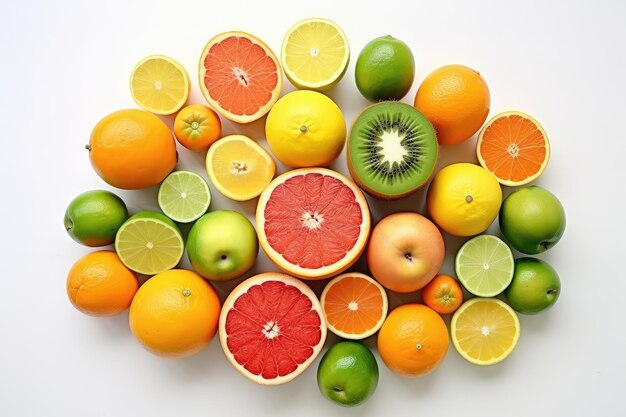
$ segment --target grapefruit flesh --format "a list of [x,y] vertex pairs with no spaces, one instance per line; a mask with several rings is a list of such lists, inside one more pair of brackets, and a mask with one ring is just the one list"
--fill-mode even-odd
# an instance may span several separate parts
[[201,56],[199,68],[199,80],[202,92],[209,104],[225,117],[235,122],[246,123],[256,120],[266,114],[278,98],[282,87],[282,71],[279,63],[275,55],[267,45],[252,35],[241,32],[226,32],[215,37],[208,42]]
[[220,341],[227,358],[236,369],[251,380],[264,385],[275,385],[287,382],[303,372],[318,355],[326,339],[326,326],[323,319],[319,302],[310,288],[297,279],[285,274],[277,273],[263,273],[247,279],[234,289],[225,302],[220,318]]
[[353,264],[362,253],[370,231],[370,216],[368,206],[362,193],[355,184],[340,174],[323,168],[308,168],[288,172],[275,179],[260,197],[257,213],[257,231],[262,246],[272,261],[284,271],[306,279],[323,279],[343,271]]

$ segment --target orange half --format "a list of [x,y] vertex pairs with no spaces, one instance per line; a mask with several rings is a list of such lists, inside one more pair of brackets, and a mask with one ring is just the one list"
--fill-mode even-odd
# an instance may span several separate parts
[[240,123],[247,123],[257,120],[267,113],[279,97],[282,86],[283,78],[282,69],[276,56],[266,44],[254,36],[247,33],[235,31],[220,34],[212,38],[205,47],[202,53],[199,64],[199,82],[202,92],[209,104],[223,116],[230,120]]
[[210,147],[206,157],[206,165],[207,173],[211,181],[220,193],[235,201],[245,201],[258,197],[271,181],[275,173],[275,162],[266,150],[253,140],[243,135],[229,135],[218,140]]
[[342,338],[356,340],[363,339],[372,335],[380,329],[387,315],[388,309],[388,300],[384,288],[376,281],[365,274],[354,272],[348,272],[333,278],[324,288],[320,300],[328,329]]
[[531,182],[539,177],[545,169],[548,163],[550,155],[550,146],[548,138],[543,128],[535,119],[524,113],[516,111],[509,111],[495,115],[480,131],[477,143],[477,155],[480,165],[494,174],[499,183],[508,186],[520,186]]

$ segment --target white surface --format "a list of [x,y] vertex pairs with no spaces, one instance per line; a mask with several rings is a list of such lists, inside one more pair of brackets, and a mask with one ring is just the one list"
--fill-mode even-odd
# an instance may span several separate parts
[[[626,284],[623,274],[624,202],[624,107],[626,63],[623,56],[626,37],[623,19],[626,9],[622,2],[525,2],[513,4],[439,1],[421,2],[410,10],[393,2],[361,2],[354,7],[335,0],[279,3],[237,1],[188,3],[152,1],[87,6],[92,2],[58,5],[51,2],[1,2],[0,15],[2,145],[0,166],[2,170],[2,295],[0,321],[0,416],[261,415],[512,415],[625,415],[622,397],[626,381],[626,333],[623,319]],[[278,52],[283,34],[298,19],[319,15],[336,21],[347,33],[353,54],[346,76],[330,95],[342,107],[348,126],[367,102],[359,96],[353,80],[354,62],[362,46],[373,37],[390,34],[410,44],[417,62],[415,83],[404,101],[411,103],[418,85],[429,72],[442,64],[461,63],[480,69],[492,93],[492,114],[509,109],[528,111],[544,125],[554,149],[549,167],[537,183],[555,192],[567,210],[568,226],[562,241],[543,256],[562,276],[562,295],[555,307],[542,315],[521,317],[523,333],[516,352],[502,364],[481,369],[466,362],[451,347],[444,362],[432,375],[410,380],[393,375],[380,361],[380,382],[374,397],[359,409],[343,409],[325,400],[318,391],[315,375],[318,360],[305,373],[287,385],[267,389],[247,381],[228,364],[217,341],[195,357],[176,361],[160,359],[143,350],[129,333],[126,314],[111,319],[88,318],[72,308],[65,294],[65,275],[75,260],[90,251],[66,237],[61,220],[68,201],[82,191],[107,187],[92,170],[84,146],[96,121],[118,108],[135,107],[126,84],[131,67],[146,54],[163,53],[179,59],[191,74],[193,86],[190,102],[204,103],[196,79],[198,57],[207,40],[219,32],[237,28],[256,34]],[[156,207],[156,189],[120,193],[132,211]],[[423,209],[423,192],[391,205],[371,204],[375,219],[397,209]],[[462,146],[443,149],[441,165],[472,158],[473,140]],[[262,121],[244,127],[225,122],[224,133],[241,132],[264,142]],[[203,157],[180,149],[180,167],[203,173]],[[227,202],[215,190],[213,208],[236,208],[252,217],[256,203],[237,205]],[[256,271],[273,269],[261,253]],[[343,153],[334,168],[346,173]],[[451,252],[461,241],[447,238]],[[220,286],[222,297],[234,283]],[[452,272],[449,256],[443,271]],[[402,301],[418,299],[416,294],[402,297]]]

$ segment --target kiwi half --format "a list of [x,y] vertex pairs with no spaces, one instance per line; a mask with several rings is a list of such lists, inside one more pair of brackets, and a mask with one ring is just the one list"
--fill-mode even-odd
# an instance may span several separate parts
[[382,102],[367,107],[357,118],[353,124],[349,135],[347,149],[347,162],[350,174],[356,183],[371,195],[377,198],[389,200],[401,198],[417,191],[427,183],[434,171],[438,155],[438,144],[435,131],[431,124],[423,114],[410,105],[399,102]]

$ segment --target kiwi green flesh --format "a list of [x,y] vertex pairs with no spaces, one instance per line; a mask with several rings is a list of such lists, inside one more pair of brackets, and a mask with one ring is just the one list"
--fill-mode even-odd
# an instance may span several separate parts
[[410,105],[399,102],[382,102],[367,107],[356,119],[351,129],[348,142],[348,164],[355,181],[371,194],[377,197],[390,199],[403,197],[420,189],[430,178],[437,162],[438,146],[435,130],[423,114]]

